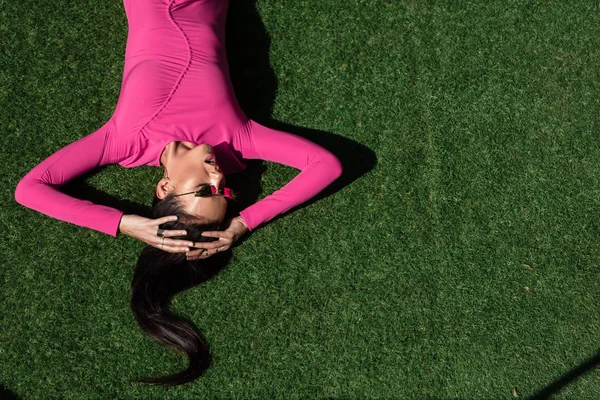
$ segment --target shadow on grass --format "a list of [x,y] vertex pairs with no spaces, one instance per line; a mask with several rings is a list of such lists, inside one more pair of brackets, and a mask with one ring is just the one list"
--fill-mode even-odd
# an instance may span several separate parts
[[[320,145],[335,154],[341,161],[344,171],[341,177],[316,197],[299,207],[304,207],[332,194],[340,190],[374,168],[377,162],[376,154],[367,147],[357,142],[333,133],[295,126],[271,119],[277,88],[277,79],[270,66],[269,57],[270,38],[256,9],[255,0],[230,2],[227,24],[227,48],[232,82],[241,107],[250,118],[268,127],[288,132],[305,138]],[[312,85],[316,82],[305,82]]]
[[151,207],[128,200],[124,200],[97,189],[85,182],[95,175],[101,172],[105,168],[98,168],[73,180],[61,187],[61,191],[76,198],[90,201],[94,203],[114,208],[122,211],[126,214],[135,214],[149,218],[151,217]]
[[[87,180],[101,172],[105,168],[98,168],[73,180],[61,187],[62,192],[73,197],[120,210],[127,214],[135,214],[148,218],[152,218],[152,210],[150,206],[129,200],[125,200],[109,194],[94,187],[87,183]],[[251,159],[246,169],[239,173],[227,177],[227,181],[228,185],[239,197],[235,203],[230,203],[234,206],[228,208],[228,214],[232,217],[238,214],[242,210],[255,202],[260,194],[262,173],[267,169],[261,163]],[[150,201],[152,195],[148,194]]]
[[595,368],[600,364],[600,350],[598,350],[596,354],[585,361],[581,364],[565,374],[529,398],[531,400],[541,400],[550,399],[570,383],[583,376]]
[[19,396],[13,392],[9,390],[4,386],[0,384],[0,399],[5,400],[20,400]]

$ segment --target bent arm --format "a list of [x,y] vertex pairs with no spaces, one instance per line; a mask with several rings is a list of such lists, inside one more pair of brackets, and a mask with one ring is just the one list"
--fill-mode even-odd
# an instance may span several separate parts
[[250,230],[264,223],[315,196],[340,176],[342,172],[342,167],[339,161],[333,154],[312,142],[300,137],[284,132],[265,127],[253,121],[249,121],[239,133],[237,140],[234,144],[246,159],[261,159],[275,162],[296,168],[302,171],[282,188],[251,206],[239,213]]
[[107,139],[113,128],[112,123],[107,123],[97,131],[57,151],[32,169],[18,184],[15,191],[15,199],[20,204],[54,218],[81,226],[87,227],[113,236],[117,235],[118,227],[123,212],[112,208],[95,204],[89,201],[77,199],[63,193],[58,189],[64,184],[77,177],[103,165],[103,156]]

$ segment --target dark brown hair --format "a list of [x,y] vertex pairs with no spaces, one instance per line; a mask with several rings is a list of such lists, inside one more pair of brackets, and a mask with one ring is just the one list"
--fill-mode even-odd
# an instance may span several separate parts
[[[183,371],[168,376],[137,378],[138,382],[151,383],[169,386],[180,385],[194,380],[203,374],[210,364],[211,358],[209,348],[204,337],[191,321],[173,314],[170,308],[171,299],[177,294],[208,279],[227,264],[230,258],[230,252],[219,253],[206,259],[191,261],[186,260],[185,253],[168,253],[147,245],[142,251],[138,259],[131,287],[131,309],[139,325],[147,335],[165,345],[185,353],[188,359],[188,367]],[[180,203],[171,195],[163,200],[155,199],[153,206],[153,217],[158,218],[170,215],[177,215],[179,220],[161,225],[160,229],[177,230],[183,229],[187,231],[186,239],[196,242],[210,241],[214,239],[201,236],[204,231],[220,229],[220,224],[202,224],[194,223],[194,217],[182,211]]]

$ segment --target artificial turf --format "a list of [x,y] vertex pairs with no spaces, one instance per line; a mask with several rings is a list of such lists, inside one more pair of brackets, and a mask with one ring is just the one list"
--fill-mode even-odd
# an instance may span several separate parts
[[[229,266],[208,281],[177,296],[172,307],[202,329],[211,347],[214,362],[205,375],[193,383],[172,389],[132,384],[129,378],[172,372],[184,367],[184,357],[145,338],[129,311],[129,287],[141,243],[126,237],[115,238],[57,221],[20,206],[12,198],[18,180],[52,152],[100,127],[111,115],[119,93],[127,28],[122,2],[116,0],[11,2],[0,0],[0,157],[2,161],[0,232],[0,397],[28,399],[182,399],[287,398],[310,399],[423,399],[600,398],[600,269],[600,125],[600,4],[590,1],[498,1],[232,0],[228,31],[229,51],[236,93],[248,114],[261,122],[290,130],[327,146],[342,159],[346,174],[317,200],[257,230],[235,249]],[[150,168],[125,169],[111,165],[69,189],[130,210],[149,207],[157,170]],[[290,167],[255,163],[245,178],[247,201],[274,191],[296,174]]]

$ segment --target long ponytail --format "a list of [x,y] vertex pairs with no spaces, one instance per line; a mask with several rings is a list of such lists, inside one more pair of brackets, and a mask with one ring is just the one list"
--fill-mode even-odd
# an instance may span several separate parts
[[[138,382],[158,384],[166,386],[180,385],[194,380],[203,374],[210,364],[211,358],[209,348],[204,337],[190,321],[172,313],[170,306],[172,298],[177,294],[208,279],[226,265],[231,256],[228,252],[218,254],[206,259],[187,261],[184,253],[168,253],[147,245],[142,251],[138,259],[131,287],[131,309],[138,324],[147,335],[163,344],[186,354],[189,366],[183,371],[168,376],[137,378]],[[162,224],[160,228],[178,230],[183,229],[187,230],[187,239],[197,242],[212,240],[201,235],[203,231],[219,229],[219,225],[185,223],[193,217],[181,213],[177,203],[168,198],[155,205],[152,212],[156,218],[165,215],[179,215],[178,221]]]

